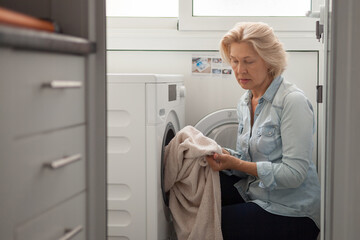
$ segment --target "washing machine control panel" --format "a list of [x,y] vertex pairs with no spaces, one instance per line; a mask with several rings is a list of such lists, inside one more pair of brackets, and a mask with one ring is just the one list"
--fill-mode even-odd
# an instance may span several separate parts
[[168,99],[169,103],[171,101],[176,101],[177,97],[177,85],[175,84],[169,84],[168,87]]

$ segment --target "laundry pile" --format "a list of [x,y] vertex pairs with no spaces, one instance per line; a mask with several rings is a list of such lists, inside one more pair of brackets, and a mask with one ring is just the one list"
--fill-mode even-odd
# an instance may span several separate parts
[[221,147],[213,140],[205,136],[195,128],[191,126],[187,126],[178,132],[165,149],[164,182],[164,190],[169,193],[169,207],[173,216],[176,233],[179,240],[197,240],[201,239],[214,240],[222,240],[221,223],[221,194],[219,177],[219,173],[212,170],[208,165],[205,156],[215,153],[221,154]]

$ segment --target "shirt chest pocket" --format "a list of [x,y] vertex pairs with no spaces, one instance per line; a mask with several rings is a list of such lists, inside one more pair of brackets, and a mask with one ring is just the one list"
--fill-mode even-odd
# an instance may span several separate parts
[[256,145],[257,151],[258,151],[264,154],[270,154],[278,146],[281,139],[280,138],[280,131],[278,126],[274,125],[269,125],[271,126],[264,126],[260,127],[257,131],[256,141]]

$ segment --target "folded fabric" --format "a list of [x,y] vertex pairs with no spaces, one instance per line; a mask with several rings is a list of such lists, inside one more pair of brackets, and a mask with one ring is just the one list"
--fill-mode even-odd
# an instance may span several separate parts
[[165,148],[164,183],[164,190],[169,193],[169,207],[173,216],[174,221],[174,225],[178,240],[222,240],[221,223],[221,195],[219,173],[212,170],[208,165],[205,156],[215,153],[221,154],[221,147],[213,140],[205,136],[195,128],[191,126],[187,126],[180,130]]

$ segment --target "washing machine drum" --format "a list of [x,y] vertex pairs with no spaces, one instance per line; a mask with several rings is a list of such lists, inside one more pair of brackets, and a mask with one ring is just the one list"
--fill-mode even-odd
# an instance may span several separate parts
[[237,113],[236,109],[223,109],[214,112],[206,116],[199,121],[199,122],[194,126],[206,136],[215,140],[221,147],[225,147],[236,150],[236,143],[238,126],[238,122]]

